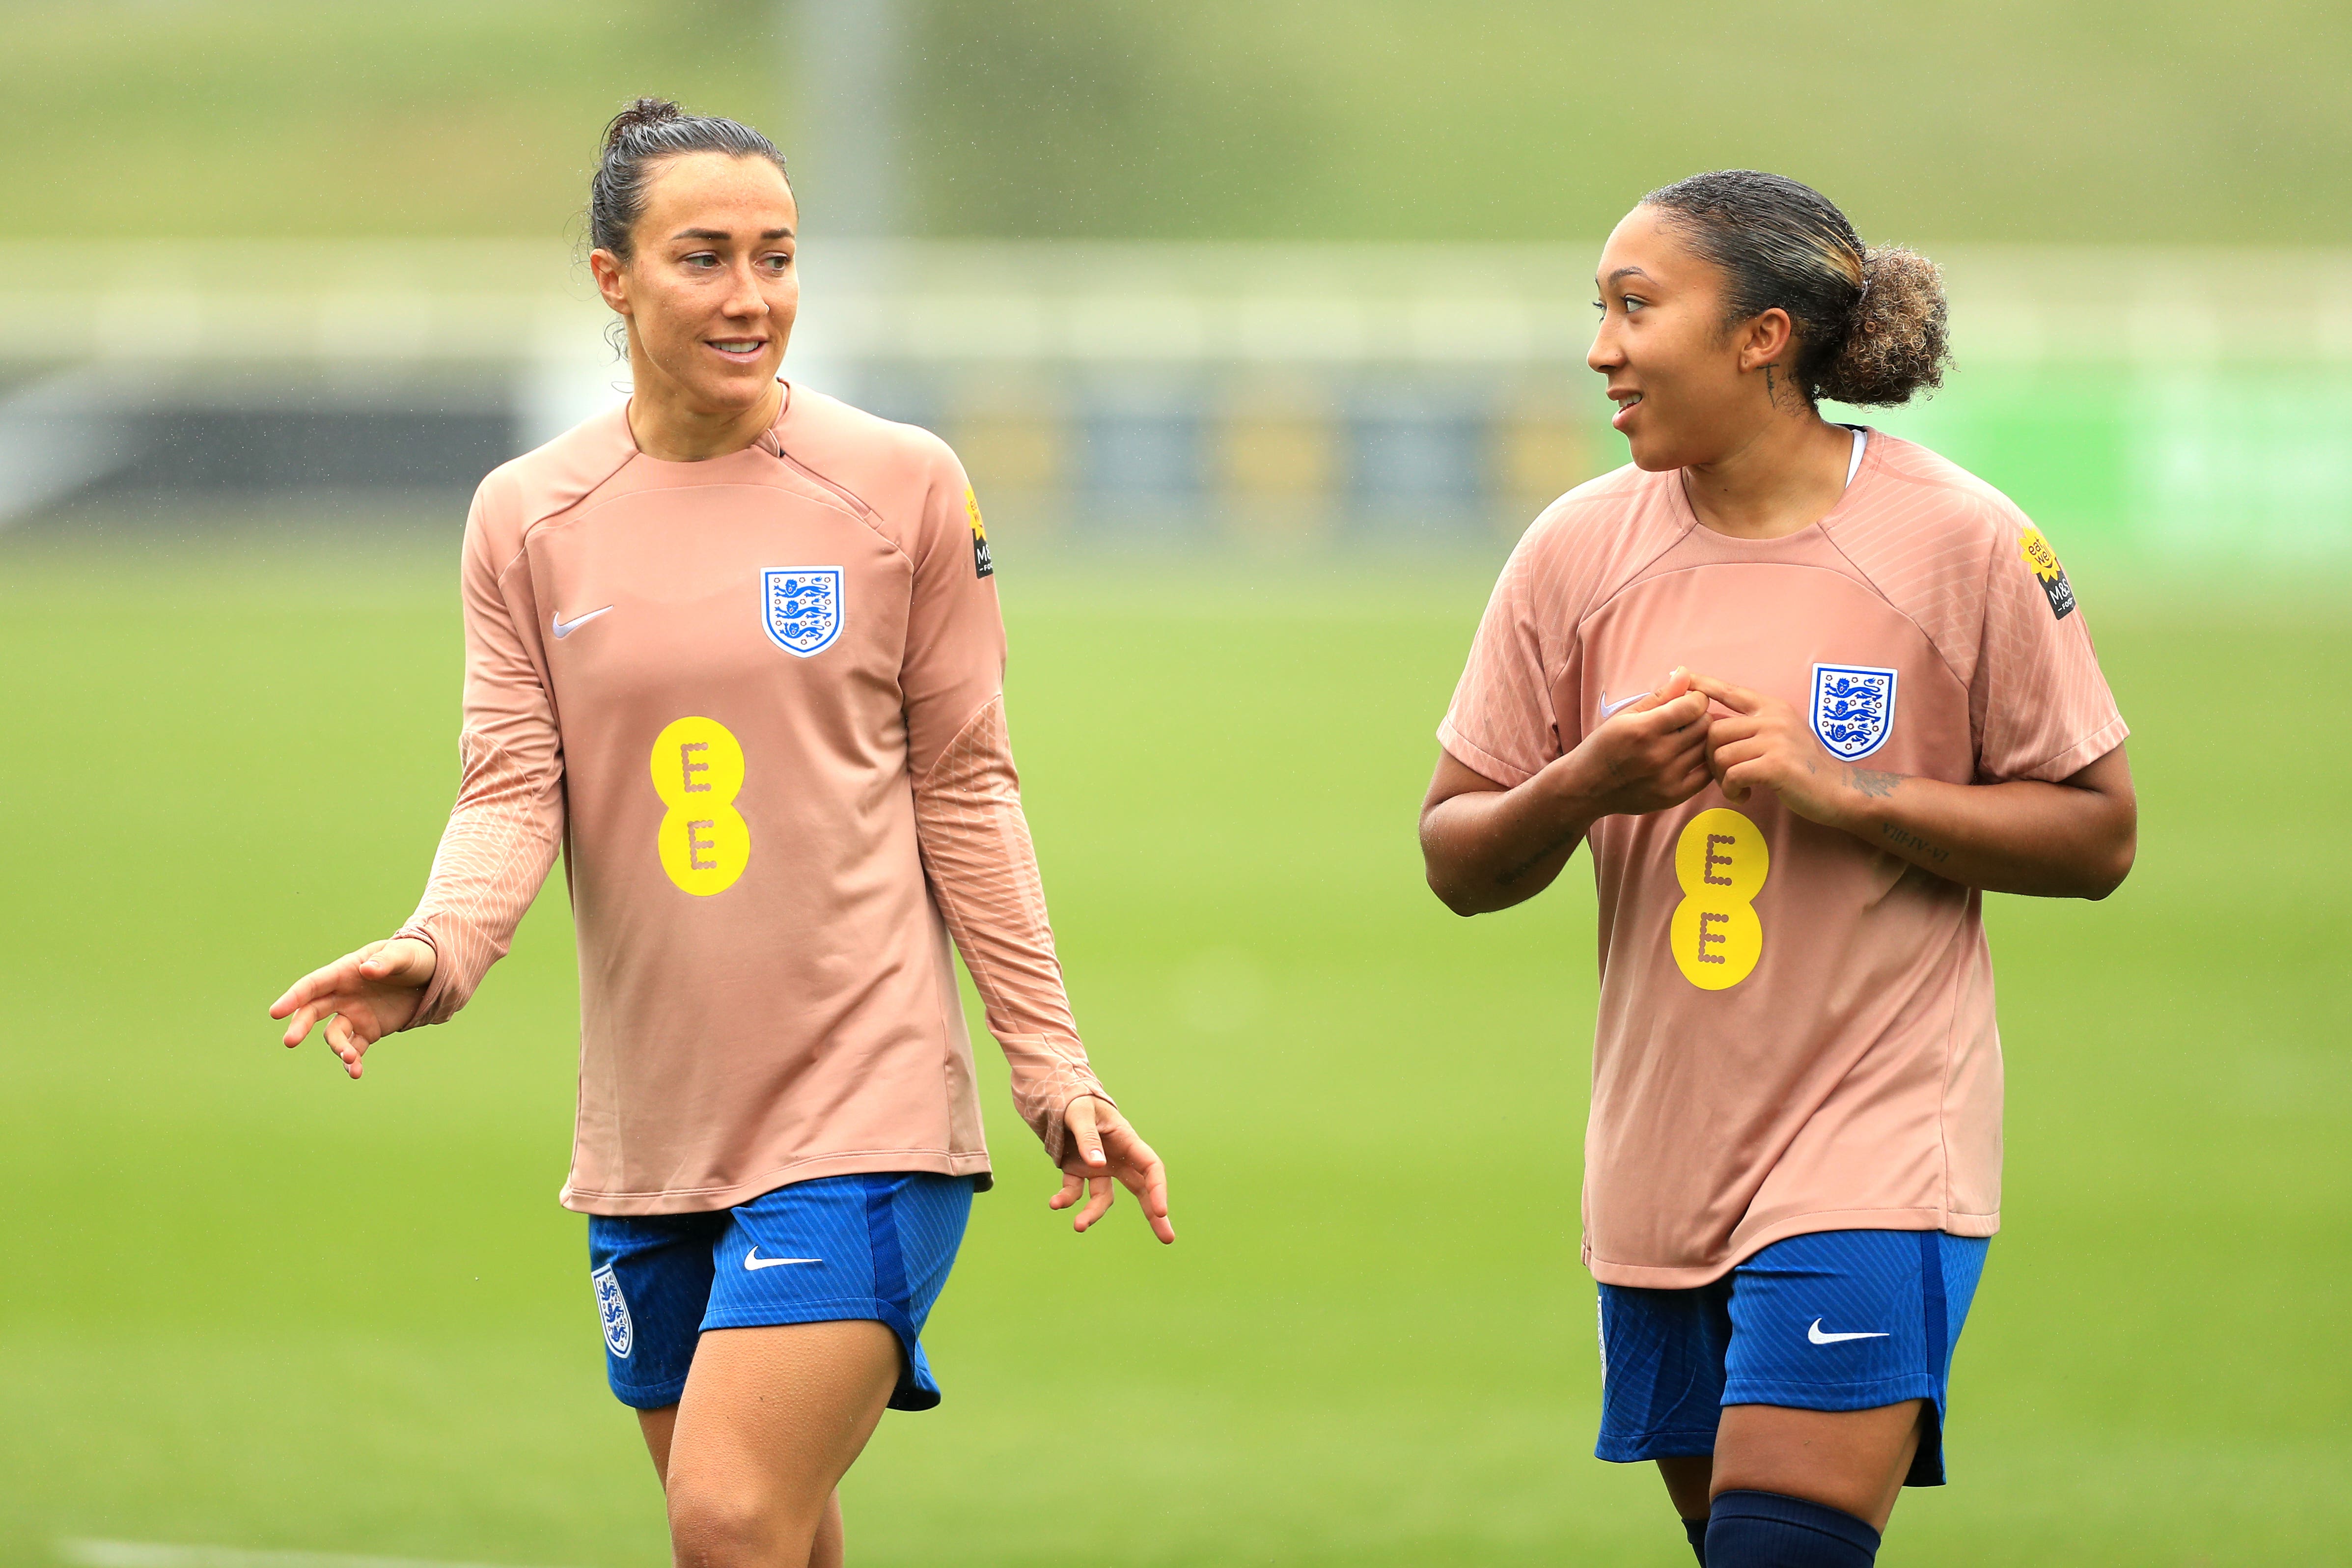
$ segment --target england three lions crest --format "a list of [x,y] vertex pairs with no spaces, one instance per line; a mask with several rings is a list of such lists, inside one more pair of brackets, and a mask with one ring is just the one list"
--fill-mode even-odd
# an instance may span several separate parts
[[613,1266],[609,1264],[591,1273],[606,1343],[613,1355],[623,1360],[629,1357],[633,1348],[633,1321]]
[[800,657],[811,657],[835,643],[843,627],[843,571],[838,566],[766,569],[761,575],[763,624],[770,638],[787,652]]
[[1892,668],[1814,664],[1811,722],[1817,737],[1832,755],[1848,763],[1870,755],[1885,744],[1891,732],[1895,709],[1897,672]]

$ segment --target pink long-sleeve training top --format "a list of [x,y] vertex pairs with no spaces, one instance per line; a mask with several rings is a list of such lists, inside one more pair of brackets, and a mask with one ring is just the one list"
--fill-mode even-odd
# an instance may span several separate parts
[[1069,1103],[1101,1096],[1068,1009],[1003,724],[1003,631],[980,510],[956,456],[939,438],[788,384],[778,421],[753,446],[705,462],[667,462],[639,453],[619,407],[493,472],[477,492],[463,546],[465,674],[461,788],[419,909],[401,932],[434,946],[437,969],[415,1022],[442,1022],[468,999],[563,852],[578,934],[583,1040],[573,1161],[562,1203],[608,1216],[714,1210],[793,1182],[856,1171],[913,1170],[986,1177],[990,1168],[950,942],[961,949],[1010,1064],[1015,1105],[1058,1161]]
[[[1662,1289],[1704,1285],[1774,1240],[1841,1228],[1931,1229],[1986,1237],[1999,1227],[2002,1073],[1980,894],[1847,833],[1801,819],[1760,789],[1736,806],[1713,784],[1680,808],[1597,821],[1588,836],[1599,890],[1601,978],[1583,1198],[1584,1261],[1603,1283]],[[1563,496],[1533,524],[1499,580],[1438,738],[1454,758],[1497,783],[1517,787],[1679,664],[1794,704],[1829,756],[1875,771],[1966,783],[2066,779],[2126,737],[2063,567],[2044,538],[2004,496],[1924,448],[1873,432],[1843,497],[1820,523],[1779,539],[1739,540],[1701,526],[1675,473],[1623,468]]]

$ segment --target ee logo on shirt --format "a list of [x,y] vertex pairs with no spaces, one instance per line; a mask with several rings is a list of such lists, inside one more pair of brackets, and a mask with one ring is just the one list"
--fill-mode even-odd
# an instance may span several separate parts
[[686,716],[670,724],[659,734],[651,752],[650,769],[656,791],[667,809],[657,831],[657,852],[665,872],[682,891],[698,897],[724,892],[740,877],[749,861],[749,825],[732,805],[745,780],[745,758],[739,742],[725,727],[708,717]]
[[1747,978],[1761,958],[1761,924],[1751,904],[1769,875],[1769,855],[1762,833],[1751,821],[1734,810],[1717,808],[1700,812],[1686,824],[1677,841],[1675,858],[1676,879],[1685,896],[1673,912],[1669,944],[1679,970],[1695,986],[1713,991],[1729,988]]

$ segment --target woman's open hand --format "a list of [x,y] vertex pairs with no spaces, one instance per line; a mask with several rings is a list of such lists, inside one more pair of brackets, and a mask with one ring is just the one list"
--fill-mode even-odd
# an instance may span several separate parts
[[1048,1204],[1055,1210],[1067,1209],[1085,1197],[1087,1205],[1076,1218],[1073,1229],[1083,1234],[1111,1208],[1115,1196],[1114,1178],[1135,1194],[1154,1233],[1164,1245],[1176,1239],[1170,1215],[1165,1168],[1160,1159],[1112,1104],[1088,1094],[1073,1100],[1065,1112],[1066,1130],[1063,1185]]
[[289,1049],[300,1045],[319,1020],[325,1019],[324,1037],[352,1079],[361,1077],[362,1054],[375,1040],[409,1024],[436,971],[436,956],[432,946],[411,937],[375,941],[302,977],[271,1006],[269,1017],[289,1020],[283,1042]]

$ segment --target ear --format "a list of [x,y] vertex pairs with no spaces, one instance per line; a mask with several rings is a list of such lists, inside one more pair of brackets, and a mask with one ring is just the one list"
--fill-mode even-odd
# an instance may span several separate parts
[[1792,320],[1785,309],[1775,306],[1753,318],[1739,333],[1739,368],[1743,372],[1753,371],[1768,365],[1781,364],[1793,342],[1794,329]]
[[632,314],[627,296],[625,269],[623,263],[610,250],[600,247],[591,251],[588,258],[591,270],[600,294],[612,310],[624,318]]

